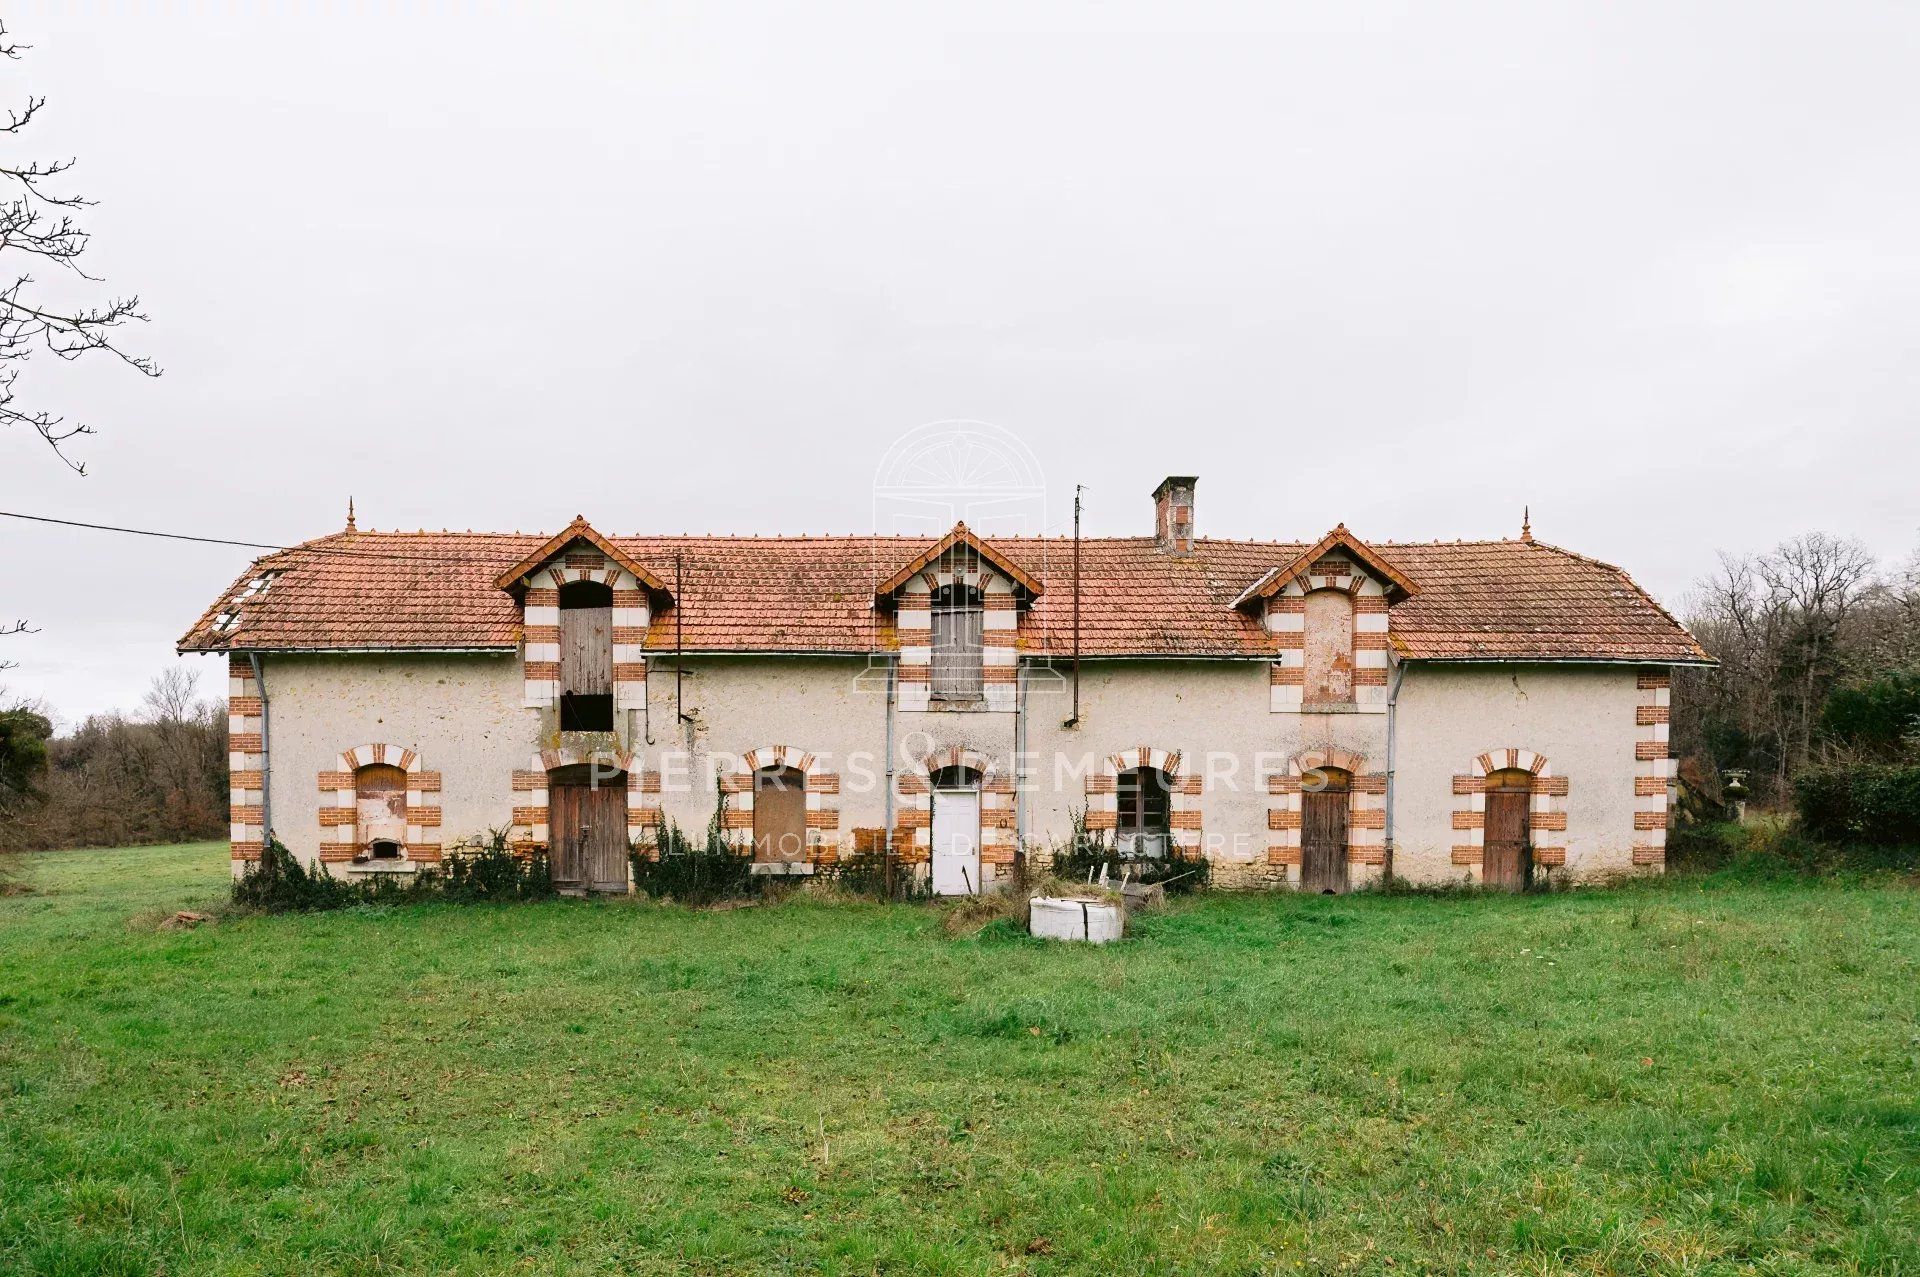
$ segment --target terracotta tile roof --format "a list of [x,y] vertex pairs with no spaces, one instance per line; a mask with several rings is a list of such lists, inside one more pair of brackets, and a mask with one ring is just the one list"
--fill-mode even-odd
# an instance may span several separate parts
[[1418,592],[1418,587],[1403,572],[1374,549],[1349,531],[1342,522],[1291,561],[1272,569],[1247,588],[1235,601],[1235,606],[1244,607],[1258,614],[1262,606],[1259,601],[1276,595],[1291,581],[1310,574],[1314,564],[1336,550],[1344,551],[1348,559],[1356,561],[1377,579],[1386,583],[1390,595],[1395,602]]
[[[259,559],[180,640],[180,650],[512,649],[519,640],[518,605],[495,581],[549,540],[541,535],[346,532]],[[1693,638],[1619,569],[1540,542],[1375,544],[1419,591],[1392,608],[1392,641],[1403,656],[1422,659],[1585,660],[1681,663],[1709,660]],[[869,652],[895,646],[890,613],[874,608],[875,589],[938,541],[932,537],[609,537],[679,598],[679,606],[656,614],[647,642],[655,651],[674,648],[676,617],[688,651]],[[1198,540],[1191,554],[1172,555],[1146,537],[1083,540],[1081,652],[1088,656],[1270,657],[1275,647],[1257,620],[1233,604],[1253,583],[1302,556],[1308,544]],[[1072,649],[1072,542],[1061,538],[995,538],[995,544],[1049,589],[1034,600],[1020,640],[1025,653],[1067,655]]]
[[646,566],[635,560],[617,545],[594,530],[583,516],[577,516],[568,526],[503,571],[496,579],[495,585],[505,590],[576,541],[584,541],[633,575],[642,585],[659,594],[666,594],[666,587]]
[[996,569],[1032,596],[1044,592],[1042,583],[1001,549],[979,537],[962,522],[956,525],[953,531],[915,555],[876,587],[877,596],[891,596],[912,577],[955,546],[963,546]]

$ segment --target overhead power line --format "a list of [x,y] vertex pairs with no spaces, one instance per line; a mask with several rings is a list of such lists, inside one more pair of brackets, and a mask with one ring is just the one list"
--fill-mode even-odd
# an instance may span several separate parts
[[[214,545],[255,549],[279,553],[289,552],[424,563],[445,563],[449,561],[496,562],[502,555],[456,554],[419,555],[344,546],[326,546],[310,544],[286,545],[150,529],[144,529],[0,510],[0,516],[25,521],[128,535]],[[539,534],[528,534],[531,539],[539,540]],[[444,535],[459,536],[464,534],[448,532]]]

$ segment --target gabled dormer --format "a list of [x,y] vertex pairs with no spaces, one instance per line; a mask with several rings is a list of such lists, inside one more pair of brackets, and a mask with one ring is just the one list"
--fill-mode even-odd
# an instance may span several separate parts
[[1386,557],[1340,525],[1298,556],[1265,574],[1235,600],[1234,606],[1264,619],[1280,653],[1272,668],[1270,708],[1276,713],[1384,713],[1388,695],[1390,605],[1415,594],[1417,585]]
[[521,600],[525,706],[557,710],[560,731],[615,731],[620,711],[644,709],[646,690],[645,636],[653,611],[672,606],[672,593],[652,572],[590,526],[582,516],[499,576],[496,585]]
[[1017,640],[1020,615],[1043,590],[1039,580],[1003,550],[975,534],[962,521],[943,539],[902,565],[876,587],[875,607],[895,610],[899,648],[898,703],[901,709],[1012,712],[1016,707]]

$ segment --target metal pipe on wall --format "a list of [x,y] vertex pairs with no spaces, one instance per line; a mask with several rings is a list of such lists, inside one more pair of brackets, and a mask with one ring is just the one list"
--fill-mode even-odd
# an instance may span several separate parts
[[1390,883],[1394,874],[1397,719],[1397,703],[1406,667],[1404,660],[1395,664],[1387,702],[1386,747],[1385,807],[1383,841],[1383,883]]

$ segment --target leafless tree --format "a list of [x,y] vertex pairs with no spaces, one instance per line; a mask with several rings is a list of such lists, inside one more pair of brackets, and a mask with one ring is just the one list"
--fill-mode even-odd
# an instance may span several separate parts
[[1882,579],[1872,556],[1860,542],[1816,533],[1789,540],[1765,555],[1722,555],[1717,573],[1699,583],[1688,607],[1690,626],[1721,665],[1714,671],[1684,675],[1676,691],[1674,734],[1676,750],[1710,763],[1708,770],[1734,765],[1754,772],[1764,797],[1783,798],[1790,775],[1827,746],[1818,739],[1820,709],[1837,685],[1892,669],[1912,668],[1920,652],[1920,603],[1913,570]]
[[[76,162],[72,159],[0,161],[0,257],[9,265],[0,266],[0,425],[23,425],[34,429],[73,470],[84,475],[85,465],[69,455],[65,445],[75,437],[92,433],[91,427],[48,409],[16,404],[17,383],[31,357],[42,350],[68,362],[100,351],[145,376],[158,377],[161,370],[151,359],[131,353],[120,344],[122,330],[131,322],[147,320],[137,297],[111,297],[94,304],[65,304],[49,299],[36,288],[32,259],[90,282],[99,282],[79,265],[91,239],[75,218],[94,202],[74,192],[57,189]],[[5,109],[0,133],[18,138],[47,104],[44,98],[30,95],[18,109]],[[29,46],[15,43],[0,21],[0,56],[15,62]]]
[[28,800],[0,806],[0,847],[43,848],[115,845],[219,836],[224,831],[227,812],[226,716],[221,701],[197,697],[197,679],[185,670],[172,670],[156,678],[136,716],[111,712],[90,716],[67,733],[46,742],[46,767]]

